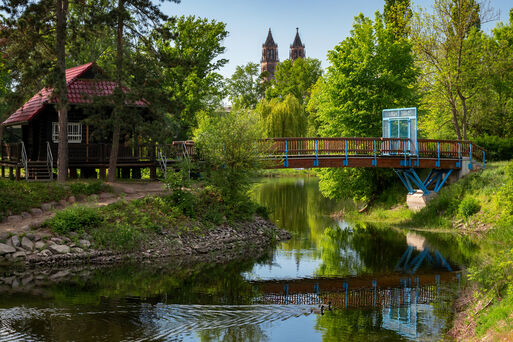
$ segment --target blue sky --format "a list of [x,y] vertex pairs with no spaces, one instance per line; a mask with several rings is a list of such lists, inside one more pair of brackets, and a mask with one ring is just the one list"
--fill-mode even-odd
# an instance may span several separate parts
[[[269,27],[272,29],[274,39],[277,44],[280,61],[288,58],[289,46],[293,40],[298,26],[301,38],[306,47],[306,56],[320,59],[324,68],[328,66],[326,55],[328,51],[350,34],[353,18],[361,12],[367,16],[373,17],[376,10],[382,11],[384,0],[251,0],[182,0],[180,4],[164,3],[161,8],[167,15],[194,15],[226,22],[229,35],[225,41],[226,51],[224,58],[229,59],[229,63],[220,71],[223,76],[228,77],[232,74],[236,66],[252,62],[260,63],[261,45],[265,40]],[[513,7],[513,2],[509,0],[490,0],[491,6],[500,12],[500,20],[507,21],[509,17],[509,9]],[[414,7],[420,6],[429,9],[433,5],[433,0],[412,0]],[[488,24],[488,30],[496,24]]]

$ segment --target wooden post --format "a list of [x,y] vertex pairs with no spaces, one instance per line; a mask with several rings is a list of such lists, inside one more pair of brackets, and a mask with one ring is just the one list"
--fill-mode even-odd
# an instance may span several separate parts
[[156,168],[155,166],[151,166],[150,169],[150,178],[151,180],[155,180],[157,178],[156,173]]
[[75,179],[79,178],[78,177],[77,168],[70,168],[69,170],[70,174],[70,178]]
[[14,179],[14,177],[13,168],[11,167],[9,167],[9,179]]
[[106,168],[103,167],[99,169],[100,179],[102,179],[102,180],[106,179]]
[[16,180],[20,180],[21,178],[21,170],[19,166],[16,166]]
[[89,127],[90,126],[86,125],[86,161],[88,161],[89,151]]
[[1,166],[1,177],[4,178],[5,178],[5,166]]

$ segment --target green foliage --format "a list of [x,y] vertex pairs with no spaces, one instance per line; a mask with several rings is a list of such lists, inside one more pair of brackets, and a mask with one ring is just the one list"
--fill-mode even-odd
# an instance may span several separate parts
[[101,248],[107,249],[129,251],[133,251],[141,245],[143,235],[140,230],[136,227],[127,223],[112,223],[91,231],[91,235],[97,246]]
[[260,123],[263,128],[266,137],[300,137],[305,135],[307,128],[307,120],[304,108],[300,103],[300,101],[292,95],[286,95],[283,101],[280,101],[277,97],[270,100],[262,100],[257,106],[256,111],[259,115],[260,119]]
[[56,201],[58,201],[70,195],[70,193],[63,184],[51,183],[24,182],[0,179],[0,214],[1,216],[13,214],[18,214],[24,211],[28,211],[32,208],[40,207],[42,203]]
[[316,83],[322,72],[321,64],[320,60],[311,58],[299,58],[292,62],[289,58],[277,65],[275,73],[275,78],[271,81],[271,85],[266,92],[266,98],[269,100],[273,98],[285,99],[289,95],[293,96],[302,104],[308,103],[312,86]]
[[186,17],[182,16],[174,19],[165,24],[161,30],[155,30],[150,37],[157,51],[160,60],[164,62],[157,71],[161,74],[159,78],[160,85],[168,102],[164,103],[167,111],[173,116],[178,118],[180,129],[177,139],[187,139],[191,137],[192,131],[197,125],[197,113],[201,111],[211,112],[219,106],[222,99],[225,95],[222,90],[222,76],[216,72],[227,63],[227,59],[219,57],[225,50],[222,41],[227,37],[226,24],[212,20],[204,19],[193,16]]
[[[503,175],[504,180],[504,184],[499,190],[499,198],[501,202],[501,206],[507,216],[513,216],[513,161],[510,161],[505,168],[504,177]],[[508,220],[509,218],[505,219]]]
[[69,184],[69,187],[73,195],[80,195],[78,194],[90,195],[99,193],[103,191],[110,190],[110,188],[105,186],[104,182],[98,181],[94,181],[96,182],[73,182]]
[[51,229],[56,233],[61,234],[66,234],[70,232],[83,232],[98,227],[102,222],[102,218],[96,209],[80,206],[68,208],[57,212],[53,218],[45,222],[45,225]]
[[508,160],[513,159],[513,137],[508,137],[490,136],[486,135],[473,139],[474,142],[486,150],[486,160],[489,161]]
[[478,200],[472,197],[466,195],[460,203],[458,208],[458,212],[462,217],[467,218],[468,218],[477,213],[480,211],[481,207]]
[[249,63],[244,66],[237,66],[235,72],[227,81],[227,90],[230,102],[231,102],[234,108],[250,109],[254,109],[259,100],[263,97],[265,90],[269,85],[269,82],[265,81],[265,77],[261,74],[259,74],[259,65],[255,63]]
[[89,195],[106,191],[111,191],[110,187],[99,181],[93,182],[69,182],[63,185],[58,183],[51,182],[47,183],[31,182],[23,182],[10,180],[0,179],[0,192],[3,196],[0,196],[0,215],[18,214],[24,211],[28,211],[32,208],[40,207],[42,203],[57,202],[72,195],[82,194]]
[[467,140],[471,124],[478,121],[488,111],[475,105],[478,98],[487,87],[486,82],[490,74],[489,65],[493,63],[493,57],[488,51],[486,42],[487,38],[480,29],[481,19],[489,19],[482,16],[488,11],[480,9],[480,5],[473,0],[454,1],[450,0],[437,0],[434,4],[433,13],[429,13],[422,10],[416,13],[412,21],[412,39],[418,61],[418,65],[422,70],[420,81],[420,85],[425,92],[424,101],[426,111],[424,116],[419,120],[420,126],[430,137],[436,137],[442,132],[461,139]]
[[[315,121],[318,135],[331,137],[350,137],[381,136],[381,113],[384,108],[409,107],[417,105],[418,99],[415,89],[417,73],[410,44],[407,40],[396,37],[385,25],[383,16],[377,13],[374,21],[361,15],[355,18],[351,35],[329,52],[328,57],[331,63],[315,97],[315,107],[310,106],[309,111],[315,113]],[[368,169],[351,169],[329,170],[319,170],[323,192],[330,197],[344,197],[367,200],[375,193],[380,191],[394,176],[390,173]]]
[[412,17],[411,4],[410,0],[385,0],[384,12],[383,13],[385,18],[386,26],[391,30],[395,37],[401,38],[405,38],[409,34],[410,30],[409,25],[409,21]]
[[245,203],[249,202],[247,192],[254,176],[261,167],[260,155],[255,142],[262,136],[255,113],[239,110],[235,110],[216,117],[203,116],[200,120],[198,128],[195,132],[195,142],[199,152],[206,162],[208,173],[206,181],[215,188],[221,196],[226,206],[236,214],[237,212],[244,213],[247,207]]

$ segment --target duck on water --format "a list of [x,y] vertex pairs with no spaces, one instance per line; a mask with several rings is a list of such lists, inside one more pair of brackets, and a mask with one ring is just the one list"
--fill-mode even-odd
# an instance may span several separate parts
[[325,310],[330,311],[331,311],[331,301],[329,301],[327,306],[323,304],[321,304],[317,307],[319,308],[313,308],[311,309],[311,313],[314,313],[323,315]]

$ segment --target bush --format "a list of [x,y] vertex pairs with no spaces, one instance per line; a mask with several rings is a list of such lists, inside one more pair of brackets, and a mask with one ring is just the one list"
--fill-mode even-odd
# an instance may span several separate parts
[[490,161],[505,160],[509,160],[513,158],[513,139],[509,138],[504,138],[496,136],[482,136],[474,139],[475,143],[482,147],[486,150],[486,159]]
[[206,163],[207,173],[206,182],[216,189],[226,207],[231,209],[226,213],[237,215],[238,210],[242,210],[241,214],[245,215],[248,204],[242,202],[250,202],[248,192],[253,178],[261,168],[262,164],[258,149],[254,143],[263,136],[258,123],[258,119],[253,112],[235,111],[214,117],[208,116],[200,116],[198,127],[195,131],[195,141],[197,149]]
[[481,207],[479,203],[479,201],[472,197],[468,196],[466,196],[461,202],[459,205],[458,210],[459,215],[465,218],[468,218],[480,211]]
[[194,194],[189,191],[185,190],[174,190],[171,194],[167,196],[167,200],[172,204],[179,208],[182,213],[187,216],[191,217],[195,217],[195,209],[198,203],[198,198]]
[[56,201],[66,197],[70,194],[66,187],[58,183],[48,183],[26,182],[7,180],[0,180],[0,216],[5,216],[13,214],[18,214],[36,207],[40,207],[42,203]]
[[104,186],[102,182],[100,181],[97,181],[88,183],[82,182],[74,182],[69,185],[70,189],[74,196],[75,195],[83,194],[86,195],[90,195],[102,192],[104,190]]
[[138,228],[126,223],[116,223],[114,224],[108,224],[92,231],[91,236],[99,247],[104,248],[108,248],[116,250],[122,250],[129,251],[140,247],[142,240],[142,233]]
[[45,226],[50,227],[55,232],[61,234],[65,234],[69,232],[82,232],[88,229],[98,227],[102,221],[100,215],[96,209],[77,206],[78,207],[73,207],[57,212],[53,218],[45,222]]

